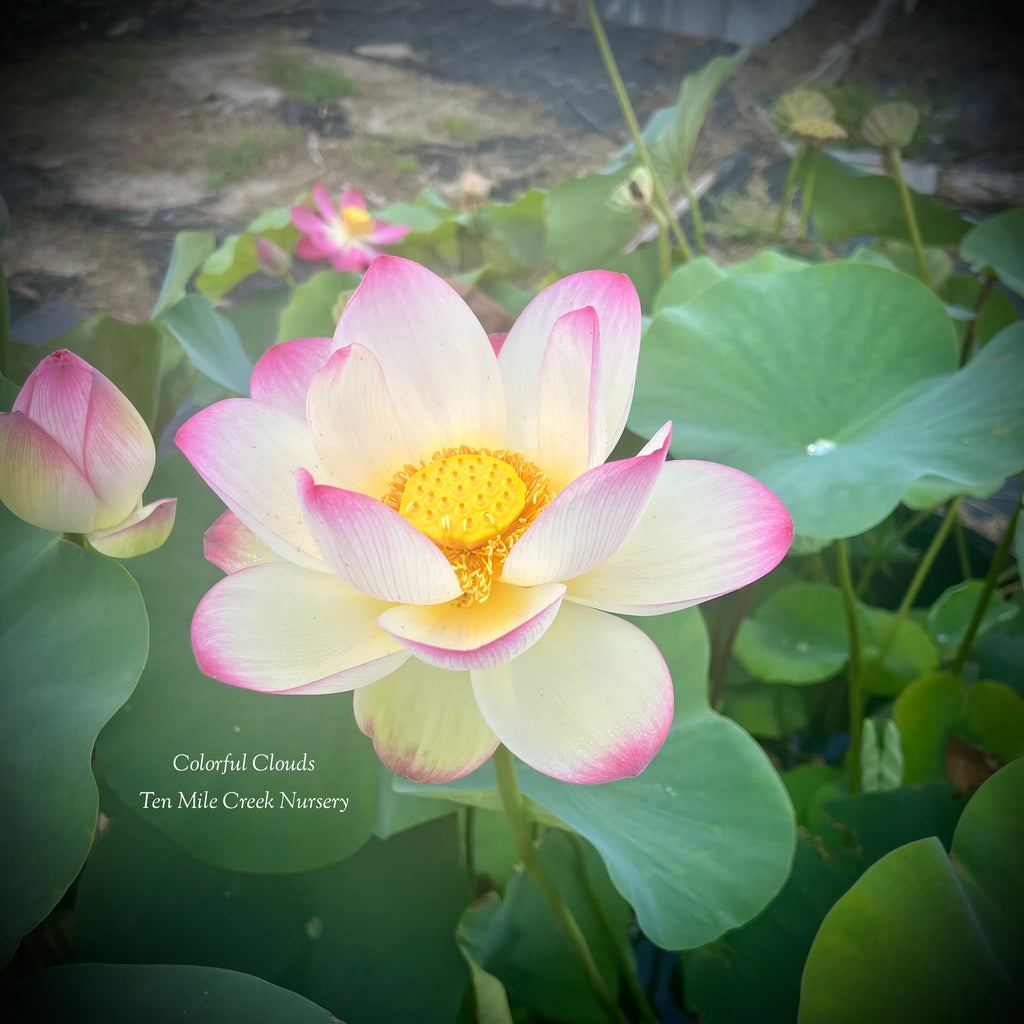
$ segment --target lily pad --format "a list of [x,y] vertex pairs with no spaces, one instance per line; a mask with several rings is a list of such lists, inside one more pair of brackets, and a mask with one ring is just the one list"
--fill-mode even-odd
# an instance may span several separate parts
[[74,880],[89,852],[97,819],[97,790],[91,768],[92,747],[102,726],[129,697],[146,660],[149,628],[140,589],[121,565],[25,523],[0,506],[0,661],[4,668],[0,699],[0,811],[0,860],[4,865],[0,887],[0,903],[4,908],[0,933],[0,961],[6,961],[21,937],[46,916]]
[[250,1024],[330,1024],[337,1021],[333,1014],[299,995],[245,973],[208,967],[168,965],[72,964],[37,973],[19,984],[13,995],[15,1016],[24,1024],[41,1024],[59,1019],[66,1024],[135,1024],[143,1020],[200,1020],[209,1024],[234,1024],[241,1019]]
[[984,681],[968,684],[952,673],[936,673],[925,674],[910,684],[900,695],[893,708],[893,717],[901,732],[905,761],[905,781],[909,783],[946,777],[945,757],[950,736],[957,736],[984,749],[1004,763],[1014,760],[1024,754],[1024,701],[1008,687],[996,682]]
[[336,310],[341,299],[358,285],[360,277],[355,273],[324,270],[315,274],[307,281],[293,289],[290,300],[281,312],[276,341],[283,341],[308,337],[332,337],[339,317]]
[[630,429],[648,437],[668,418],[674,421],[673,454],[722,462],[749,472],[775,491],[789,508],[797,533],[825,539],[858,535],[880,521],[902,500],[915,507],[932,506],[959,492],[987,494],[1021,466],[1024,429],[1019,413],[1024,397],[1024,330],[1019,323],[1003,330],[962,370],[957,370],[956,334],[940,299],[908,276],[866,264],[815,265],[797,273],[738,276],[715,284],[689,302],[663,309],[653,320],[642,345]]
[[187,283],[198,268],[215,249],[216,243],[212,233],[203,231],[183,231],[176,236],[162,287],[151,315],[151,319],[157,317],[163,310],[172,306],[185,297]]
[[[517,763],[519,783],[523,793],[589,840],[601,855],[614,885],[635,909],[641,929],[663,948],[690,948],[702,945],[755,916],[781,888],[789,871],[795,840],[793,810],[784,787],[761,748],[737,724],[710,711],[705,700],[709,642],[698,610],[692,609],[661,617],[660,628],[674,631],[674,647],[664,649],[677,691],[675,721],[663,748],[639,777],[586,787],[563,783]],[[488,765],[460,781],[429,787],[435,794],[451,797],[494,789],[493,769]],[[424,786],[398,780],[395,787],[404,792],[424,791]]]
[[[362,847],[372,836],[376,820],[377,762],[371,745],[354,724],[350,695],[296,696],[265,694],[225,685],[199,674],[189,640],[190,620],[201,597],[222,575],[203,558],[202,535],[224,508],[180,454],[159,464],[151,485],[153,493],[179,495],[178,517],[171,538],[161,549],[132,562],[153,623],[149,662],[133,698],[104,730],[96,748],[96,771],[126,803],[194,856],[232,870],[263,872],[303,871],[340,861]],[[318,798],[341,798],[331,806],[302,805]]]
[[961,241],[960,256],[977,270],[991,270],[1007,288],[1024,297],[1024,208],[1018,207],[987,219],[970,230]]
[[[927,620],[928,628],[943,657],[951,657],[956,653],[964,639],[975,609],[984,591],[984,582],[980,580],[967,580],[948,589],[940,596],[928,611]],[[1019,611],[997,593],[993,592],[977,629],[977,639],[998,627],[1019,619]]]
[[804,1024],[870,1021],[912,1022],[1011,1021],[1020,1016],[1023,956],[1019,919],[1022,890],[1020,866],[1024,851],[1024,779],[1020,760],[994,775],[975,795],[958,824],[949,858],[938,838],[919,839],[891,852],[872,866],[829,912],[816,935],[805,965],[798,1019]]

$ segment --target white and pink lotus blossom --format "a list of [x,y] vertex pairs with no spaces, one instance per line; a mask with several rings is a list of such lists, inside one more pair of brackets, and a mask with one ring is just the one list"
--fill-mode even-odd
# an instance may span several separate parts
[[296,254],[303,259],[314,261],[329,260],[337,271],[363,271],[380,253],[376,246],[394,244],[406,236],[411,229],[404,225],[394,225],[375,219],[368,213],[363,195],[353,189],[344,190],[336,207],[322,183],[317,183],[313,190],[313,196],[319,215],[306,206],[298,205],[291,207],[291,222],[305,235],[297,241]]
[[106,377],[74,353],[62,349],[44,357],[26,381],[9,413],[0,414],[0,500],[16,515],[42,529],[84,534],[93,547],[105,554],[123,558],[145,553],[163,545],[173,526],[177,499],[163,499],[143,507],[141,498],[155,466],[155,445],[145,422],[128,399]]
[[754,478],[731,468],[700,461],[666,461],[671,429],[667,424],[634,458],[603,464],[623,430],[633,391],[641,328],[639,298],[626,276],[595,270],[562,279],[535,297],[506,336],[489,339],[470,310],[446,283],[415,263],[387,255],[375,261],[343,311],[333,338],[307,338],[275,345],[255,365],[250,399],[229,399],[200,411],[178,431],[177,444],[229,508],[205,535],[206,556],[229,574],[202,599],[193,619],[192,640],[200,670],[218,680],[267,693],[316,694],[353,690],[356,719],[387,766],[416,780],[439,781],[462,777],[486,761],[500,742],[537,770],[570,782],[593,783],[637,775],[661,747],[673,718],[673,687],[663,656],[645,633],[615,613],[652,616],[697,604],[760,578],[780,561],[792,541],[792,521],[780,501]]

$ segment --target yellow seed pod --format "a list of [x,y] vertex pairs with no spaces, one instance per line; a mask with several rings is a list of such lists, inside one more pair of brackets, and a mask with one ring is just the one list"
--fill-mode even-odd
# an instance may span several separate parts
[[909,144],[917,129],[919,122],[919,111],[912,104],[900,102],[892,102],[877,106],[868,113],[863,122],[862,130],[865,140],[871,145],[881,148],[902,148]]
[[813,145],[823,145],[827,143],[841,140],[847,137],[846,131],[839,125],[830,119],[808,118],[803,118],[793,122],[790,126],[790,131],[796,138]]
[[783,131],[791,131],[794,122],[809,119],[833,122],[835,115],[835,110],[830,100],[823,94],[814,90],[801,89],[788,92],[781,97],[776,104],[772,116],[777,128]]

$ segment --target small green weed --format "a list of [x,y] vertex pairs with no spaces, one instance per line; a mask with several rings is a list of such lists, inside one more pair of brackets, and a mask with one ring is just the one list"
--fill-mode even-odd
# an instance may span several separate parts
[[326,102],[359,93],[357,83],[339,71],[329,67],[309,63],[294,57],[278,54],[268,58],[264,70],[266,80],[292,95],[309,102]]
[[236,144],[216,147],[206,152],[207,186],[214,189],[229,183],[245,179],[264,165],[269,158],[287,148],[295,136],[295,131],[282,131],[269,136],[263,135],[248,136]]
[[446,134],[454,141],[462,145],[473,146],[480,142],[481,132],[478,126],[469,119],[461,116],[449,116],[444,119],[442,126]]

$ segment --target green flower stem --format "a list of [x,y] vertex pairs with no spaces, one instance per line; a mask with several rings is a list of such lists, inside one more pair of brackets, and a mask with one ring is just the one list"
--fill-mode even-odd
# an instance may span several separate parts
[[966,544],[965,530],[958,518],[954,527],[954,535],[961,576],[966,580],[971,577],[971,572],[969,555]]
[[10,378],[10,316],[9,297],[5,275],[0,267],[0,375]]
[[283,275],[283,279],[288,286],[293,290],[298,287],[298,283],[289,269]]
[[872,552],[858,582],[857,589],[858,598],[863,595],[883,559],[911,532],[932,513],[934,509],[927,509],[919,512],[906,521],[895,533],[891,538],[887,538],[877,547]]
[[658,225],[657,246],[659,269],[662,280],[667,280],[671,272],[671,258],[670,243],[665,219],[659,210],[652,206],[651,212]]
[[658,1018],[638,981],[625,938],[617,933],[599,899],[587,869],[584,845],[579,836],[570,834],[577,865],[577,872],[588,900],[591,910],[603,931],[614,954],[620,975],[626,985],[641,1020],[645,1024],[657,1024]]
[[689,204],[689,208],[693,219],[696,251],[700,254],[706,253],[705,228],[702,215],[700,211],[698,199],[694,192],[688,175],[682,175],[682,185]]
[[709,686],[708,697],[710,706],[715,709],[721,699],[724,688],[726,674],[740,626],[749,609],[757,581],[741,589],[735,596],[733,606],[724,630],[716,632],[709,669]]
[[993,290],[996,280],[995,276],[988,274],[985,279],[980,290],[974,309],[974,316],[967,326],[961,349],[961,365],[965,364],[974,355],[977,325],[986,308]]
[[922,558],[896,612],[896,616],[877,658],[874,662],[871,675],[872,681],[882,667],[917,595],[949,533],[956,519],[962,498],[959,496],[950,502],[940,525],[931,543]]
[[979,598],[966,633],[951,666],[951,671],[957,675],[961,672],[974,644],[976,636],[1001,570],[1014,539],[1016,527],[1021,512],[1023,499],[1019,499],[1007,527],[1001,542],[994,556],[985,580],[982,593]]
[[798,239],[803,240],[807,238],[810,209],[815,181],[818,157],[818,152],[814,150],[808,152],[807,170],[803,190],[801,205]]
[[847,689],[850,737],[849,760],[849,789],[854,795],[860,791],[861,775],[861,755],[863,720],[863,703],[861,689],[861,656],[856,594],[854,590],[845,543],[841,537],[835,540],[838,572],[847,624],[850,654],[847,670]]
[[464,816],[464,824],[463,841],[465,865],[467,876],[470,886],[471,894],[476,898],[478,881],[476,876],[475,859],[474,828],[475,810],[472,806],[466,806]]
[[798,145],[787,172],[771,242],[776,243],[780,241],[784,227],[785,219],[790,207],[796,179],[797,172],[806,152],[806,144],[801,141]]
[[493,756],[493,763],[503,807],[509,822],[517,852],[526,870],[542,894],[572,952],[582,969],[588,983],[609,1019],[619,1024],[628,1024],[628,1020],[609,991],[598,969],[584,935],[553,881],[541,863],[536,851],[517,782],[513,757],[506,747],[499,745]]
[[651,177],[654,196],[666,219],[686,260],[692,259],[693,252],[672,211],[667,195],[653,164],[645,143],[633,108],[610,47],[608,40],[596,11],[593,0],[583,0],[592,31],[603,61],[606,72],[612,85],[635,146],[638,156]]
[[921,278],[924,284],[930,288],[931,283],[922,242],[908,187],[905,179],[899,147],[891,147],[889,153],[900,194],[904,212],[917,258]]

